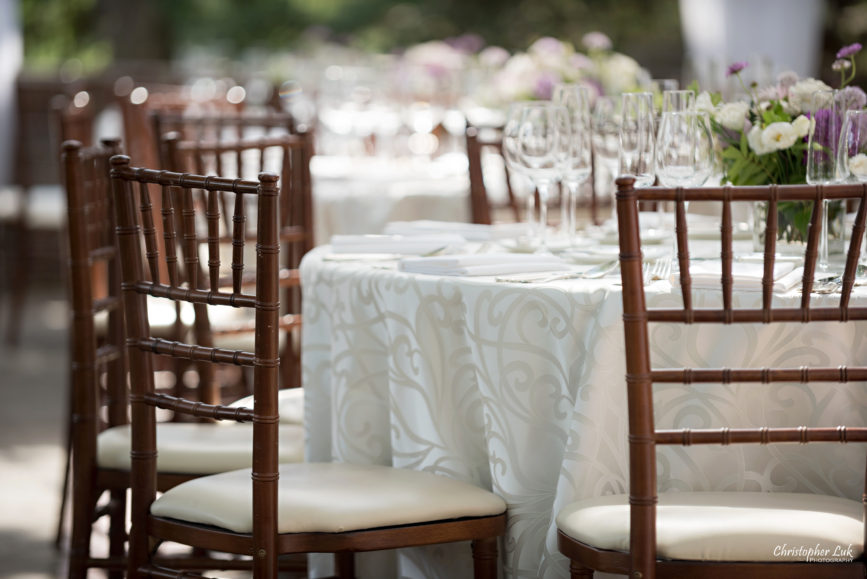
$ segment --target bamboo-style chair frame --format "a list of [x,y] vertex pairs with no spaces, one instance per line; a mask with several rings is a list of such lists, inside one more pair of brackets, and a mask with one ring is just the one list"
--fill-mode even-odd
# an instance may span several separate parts
[[[177,577],[179,573],[150,558],[151,541],[167,540],[219,552],[253,555],[253,577],[277,577],[277,554],[316,552],[336,552],[338,574],[342,577],[353,577],[353,552],[472,540],[477,579],[493,579],[496,575],[497,538],[505,531],[506,513],[340,533],[277,533],[278,477],[277,451],[278,401],[279,260],[280,242],[278,215],[279,192],[276,174],[261,173],[257,182],[130,167],[129,157],[117,156],[111,159],[122,270],[130,371],[133,435],[132,468],[131,529],[128,576]],[[155,516],[149,510],[156,497],[155,411],[157,407],[215,419],[253,422],[254,434],[252,485],[253,531],[249,535]],[[148,335],[146,295],[201,304],[253,309],[256,320],[255,352],[236,351],[161,340]],[[154,391],[152,356],[174,356],[193,361],[241,365],[253,367],[255,401],[252,409],[191,402]],[[234,193],[231,287],[223,288],[218,260],[221,224],[219,192]],[[190,279],[180,277],[177,243],[189,245],[185,256],[195,256],[199,241],[195,221],[196,213],[205,213],[207,225],[207,288],[201,289],[195,277],[197,257],[186,257]],[[256,265],[255,292],[249,293],[244,278],[244,245],[247,239],[246,197],[256,198]],[[162,189],[163,225],[167,251],[163,256],[157,250],[155,225],[148,185],[157,185]],[[195,188],[206,192],[206,208],[197,207],[192,195]],[[167,262],[168,283],[159,283],[160,260]],[[194,561],[178,565],[185,569],[213,569]],[[180,212],[180,232],[176,228],[175,211]]]
[[[629,419],[629,462],[630,552],[618,552],[598,549],[571,538],[561,530],[558,535],[559,550],[571,559],[572,577],[591,577],[594,570],[627,574],[633,578],[674,577],[683,578],[752,577],[771,578],[836,577],[865,577],[864,555],[851,563],[785,563],[658,560],[656,548],[656,447],[660,445],[755,444],[826,442],[844,443],[867,442],[866,425],[827,427],[739,428],[666,430],[655,427],[651,389],[655,383],[695,384],[700,383],[855,382],[867,380],[867,366],[779,368],[670,369],[652,367],[648,323],[681,324],[805,323],[828,321],[844,323],[867,320],[867,307],[850,305],[867,217],[867,185],[851,184],[827,186],[777,186],[635,189],[632,177],[621,177],[618,182],[617,205],[623,297]],[[682,307],[651,308],[646,305],[638,214],[640,202],[674,202],[675,211],[677,259]],[[722,308],[694,308],[685,204],[710,201],[721,203],[721,276]],[[731,205],[735,202],[768,202],[761,308],[736,307],[733,297],[733,226]],[[777,205],[784,201],[805,201],[813,203],[805,254],[799,307],[784,307],[773,304],[773,280],[777,231]],[[837,305],[812,305],[811,300],[825,200],[859,200]],[[862,499],[867,522],[867,485]]]
[[[248,172],[251,163],[256,163],[255,173],[266,171],[266,157],[275,154],[279,157],[280,192],[279,205],[279,238],[281,246],[280,281],[282,303],[280,329],[286,334],[281,357],[281,385],[300,385],[300,355],[301,297],[299,267],[302,258],[313,246],[313,222],[309,164],[312,153],[311,133],[290,134],[286,133],[235,140],[182,140],[181,132],[171,132],[164,135],[162,140],[168,169],[177,172],[190,172],[201,175],[212,173],[225,175],[224,164],[227,155],[232,158],[238,176]],[[252,333],[253,324],[218,328],[208,324],[207,316],[199,315],[196,323],[209,326],[205,330],[217,335]],[[231,229],[226,195],[219,194],[223,218],[221,244],[232,244]],[[248,126],[241,117],[227,117],[229,124],[238,120],[238,126]],[[287,123],[286,117],[271,117],[271,122],[278,126],[278,122]],[[251,273],[243,281],[249,284],[256,280]],[[259,153],[256,159],[244,159],[251,152]],[[206,121],[217,120],[222,122],[222,117],[205,117]],[[200,203],[204,202],[200,190],[196,194]]]

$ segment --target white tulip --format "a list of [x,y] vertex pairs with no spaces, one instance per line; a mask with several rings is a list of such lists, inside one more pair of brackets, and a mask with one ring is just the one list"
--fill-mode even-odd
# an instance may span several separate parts
[[795,119],[792,124],[793,129],[795,130],[799,137],[803,137],[807,135],[815,125],[815,121],[810,119],[803,115],[801,115]]
[[850,172],[860,181],[867,180],[867,155],[860,153],[850,158],[848,165]]

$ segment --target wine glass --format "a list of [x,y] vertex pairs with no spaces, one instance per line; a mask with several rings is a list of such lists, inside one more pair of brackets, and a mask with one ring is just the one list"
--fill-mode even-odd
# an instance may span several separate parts
[[570,136],[570,128],[567,110],[563,107],[547,101],[528,104],[523,107],[519,126],[517,143],[518,159],[535,186],[539,194],[540,253],[548,253],[547,209],[550,187],[558,179],[564,149]]
[[505,121],[502,132],[502,153],[505,164],[510,173],[509,177],[514,176],[512,180],[513,186],[520,185],[518,189],[522,190],[525,197],[525,221],[528,227],[526,239],[531,240],[535,237],[535,196],[533,187],[529,180],[525,167],[520,160],[518,148],[518,138],[521,119],[524,107],[536,101],[518,101],[510,104],[507,110]]
[[613,201],[613,184],[619,168],[620,130],[620,119],[621,105],[619,97],[601,96],[595,100],[591,122],[592,126],[592,152],[594,168],[593,177],[593,183],[595,194],[597,199],[612,203],[612,207],[617,206]]
[[591,150],[590,93],[586,86],[575,84],[557,84],[554,89],[552,101],[566,109],[569,126],[569,137],[561,159],[560,180],[564,186],[563,203],[563,216],[561,222],[565,230],[565,236],[571,246],[574,242],[575,234],[577,228],[576,217],[576,208],[580,187],[591,174]]
[[661,185],[668,187],[697,187],[703,185],[712,173],[714,161],[713,140],[710,127],[710,122],[707,114],[692,110],[681,112],[665,112],[662,116],[656,144],[656,175]]
[[623,93],[622,98],[619,159],[619,174],[632,176],[635,180],[634,187],[639,188],[645,188],[651,186],[655,180],[654,167],[654,146],[655,142],[653,96],[651,92],[638,92],[636,93]]
[[[820,185],[836,183],[841,179],[837,164],[837,153],[844,110],[839,91],[831,89],[818,91],[812,94],[810,111],[813,122],[808,138],[806,180],[810,185]],[[823,203],[824,224],[821,231],[818,268],[826,273],[830,268],[829,259],[829,229],[832,222],[829,215],[831,204],[826,199]]]

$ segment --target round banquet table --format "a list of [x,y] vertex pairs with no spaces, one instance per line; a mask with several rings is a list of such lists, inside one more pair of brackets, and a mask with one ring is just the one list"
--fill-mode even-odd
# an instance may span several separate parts
[[[325,245],[307,254],[301,265],[304,326],[302,344],[308,460],[371,463],[431,471],[471,482],[503,496],[509,507],[507,532],[499,550],[504,578],[567,578],[568,562],[557,552],[555,515],[565,504],[580,498],[627,491],[628,476],[624,345],[620,280],[616,273],[603,279],[572,279],[539,284],[502,283],[491,277],[451,277],[404,273],[396,269],[396,260],[336,260]],[[766,490],[818,492],[859,499],[864,471],[864,448],[854,445],[776,446],[766,447],[661,449],[658,466],[660,490]],[[697,327],[651,327],[652,353],[656,365],[701,367],[833,365],[867,359],[867,334],[863,325],[829,323]],[[660,426],[700,428],[755,425],[867,423],[866,389],[820,384],[807,391],[801,384],[747,385],[698,385],[697,396],[686,402],[683,386],[657,385],[655,410]],[[398,554],[364,554],[359,557],[360,577],[471,577],[469,550],[464,544],[405,550]],[[666,279],[647,286],[648,306],[680,302],[679,292]],[[698,289],[693,296],[696,307],[719,305],[719,292]],[[741,305],[760,305],[760,292],[739,291],[734,298]],[[852,303],[867,303],[867,288],[856,288]],[[793,291],[774,299],[796,305],[801,295]],[[836,303],[836,295],[815,295],[813,303]]]
[[396,159],[372,157],[313,156],[310,166],[315,218],[314,237],[318,244],[327,244],[333,234],[379,234],[388,222],[427,219],[454,221],[468,221],[470,217],[469,182],[466,155],[451,154],[432,159]]

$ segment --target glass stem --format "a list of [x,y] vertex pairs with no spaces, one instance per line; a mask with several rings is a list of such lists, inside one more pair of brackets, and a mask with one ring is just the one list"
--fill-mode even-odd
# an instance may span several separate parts
[[548,199],[550,184],[547,180],[537,183],[537,189],[539,193],[539,211],[540,243],[540,250],[547,253],[548,247],[548,218],[547,214],[548,204]]
[[829,258],[829,249],[828,245],[829,237],[829,229],[831,222],[829,213],[830,205],[829,200],[823,200],[823,222],[820,236],[819,253],[819,262],[818,266],[819,270],[826,272],[830,269]]
[[577,226],[577,205],[580,187],[580,183],[570,180],[566,182],[567,195],[563,199],[565,211],[564,220],[566,224],[566,237],[570,246],[575,246]]

